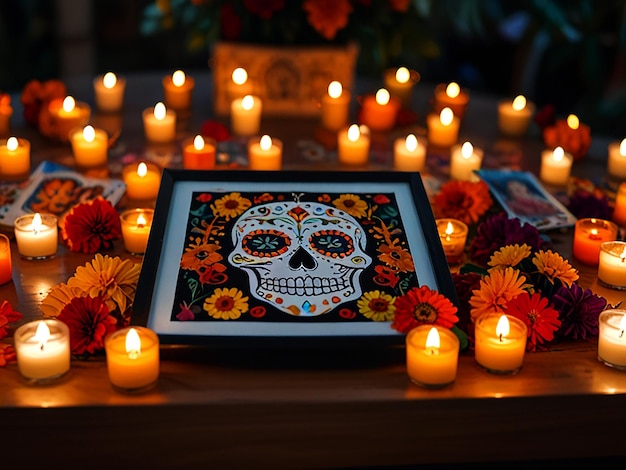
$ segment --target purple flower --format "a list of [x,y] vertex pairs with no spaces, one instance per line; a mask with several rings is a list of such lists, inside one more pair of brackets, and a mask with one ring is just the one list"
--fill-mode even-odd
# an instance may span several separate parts
[[611,220],[611,210],[609,206],[609,202],[607,197],[603,195],[599,196],[589,192],[583,191],[578,191],[569,199],[568,208],[572,214],[578,218],[599,218],[607,220]]
[[607,303],[606,299],[595,294],[589,289],[584,289],[574,282],[570,288],[563,286],[559,288],[551,299],[556,309],[560,312],[561,326],[557,334],[562,337],[570,338],[576,340],[597,336],[599,332],[598,319],[601,312],[606,307]]

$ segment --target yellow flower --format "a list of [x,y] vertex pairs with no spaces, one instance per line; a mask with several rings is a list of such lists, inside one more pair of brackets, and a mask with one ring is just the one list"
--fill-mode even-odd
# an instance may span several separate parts
[[473,294],[469,301],[472,308],[470,314],[472,321],[475,321],[481,314],[495,312],[504,312],[508,302],[523,292],[527,286],[525,283],[526,277],[518,270],[509,267],[502,269],[492,269],[480,282],[479,288],[473,291]]
[[523,260],[529,256],[531,252],[531,247],[526,244],[519,245],[515,244],[513,245],[508,245],[493,253],[489,262],[488,265],[494,268],[500,268],[513,267],[519,264]]
[[540,273],[546,276],[552,284],[557,279],[569,287],[579,278],[577,271],[570,265],[568,261],[563,259],[560,255],[549,250],[546,251],[540,250],[535,255],[532,261]]
[[242,197],[239,192],[233,192],[232,194],[226,195],[215,201],[215,204],[211,207],[215,215],[224,217],[228,220],[238,216],[251,206],[251,202],[249,199]]
[[78,297],[85,296],[86,294],[80,287],[71,287],[64,283],[60,283],[52,288],[42,302],[40,307],[45,317],[54,317],[58,316],[65,306],[70,303],[73,298]]
[[365,293],[357,302],[357,305],[361,314],[374,321],[390,321],[394,319],[395,305],[395,297],[378,290]]
[[204,303],[203,309],[213,318],[227,320],[239,318],[243,312],[248,311],[248,297],[243,297],[243,293],[236,288],[217,288],[211,297],[207,298]]
[[358,195],[350,194],[342,194],[338,199],[333,200],[333,204],[338,208],[357,218],[363,217],[366,215],[366,211],[368,207],[367,203],[361,199]]
[[102,296],[106,299],[107,305],[112,312],[118,307],[120,312],[124,313],[129,305],[133,302],[141,266],[129,260],[123,260],[119,257],[112,257],[98,253],[90,263],[77,268],[74,276],[68,280],[68,286],[81,289],[91,297]]

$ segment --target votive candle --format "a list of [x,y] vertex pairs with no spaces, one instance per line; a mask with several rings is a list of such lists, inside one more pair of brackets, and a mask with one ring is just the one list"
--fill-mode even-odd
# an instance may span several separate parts
[[126,83],[126,78],[119,76],[112,72],[108,72],[95,78],[93,84],[95,95],[96,106],[99,111],[107,113],[120,112],[123,106]]
[[446,107],[451,109],[457,117],[461,120],[463,119],[469,102],[469,93],[466,89],[462,89],[456,82],[451,82],[447,84],[440,84],[435,87],[434,94],[434,112],[439,113]]
[[151,200],[156,198],[160,187],[161,173],[159,169],[155,164],[148,162],[141,162],[137,165],[130,165],[124,168],[122,175],[123,180],[126,185],[126,194],[129,199],[136,200]]
[[359,126],[353,123],[349,128],[344,130],[338,134],[338,159],[340,164],[351,165],[366,165],[369,160],[370,138],[369,131],[366,126]]
[[375,95],[369,95],[365,96],[362,105],[360,116],[361,123],[367,126],[374,131],[387,131],[394,127],[399,109],[400,105],[398,100],[390,95],[390,93],[384,87],[377,91]]
[[621,180],[626,180],[626,138],[619,142],[613,142],[608,145],[608,175]]
[[282,166],[282,142],[277,139],[273,139],[268,135],[264,135],[259,138],[250,139],[248,146],[248,150],[249,168],[252,170],[280,170]]
[[210,170],[215,168],[216,160],[216,143],[214,139],[197,134],[197,135],[184,140],[182,144],[183,156],[183,168],[193,170]]
[[598,349],[598,360],[608,366],[621,370],[626,370],[626,310],[620,309],[609,309],[600,313],[598,318],[599,326]]
[[626,227],[626,182],[622,182],[618,188],[616,195],[615,203],[613,213],[613,221],[617,224],[622,227]]
[[513,316],[497,313],[487,313],[478,317],[475,322],[475,361],[489,372],[504,375],[517,373],[522,368],[527,339],[527,326],[523,321]]
[[158,102],[154,107],[145,109],[142,114],[145,138],[149,141],[155,143],[169,143],[175,141],[176,131],[176,111],[166,108],[163,102]]
[[432,113],[427,116],[428,138],[429,145],[441,147],[451,147],[457,142],[460,125],[460,119],[456,116],[454,114],[451,108],[446,107],[438,114],[434,114]]
[[468,234],[468,226],[463,222],[459,220],[451,218],[442,218],[436,220],[437,231],[447,260],[450,265],[458,264],[462,261]]
[[87,124],[91,115],[91,108],[85,102],[78,102],[71,96],[67,96],[63,99],[54,99],[49,102],[48,109],[51,117],[56,127],[57,137],[63,141],[69,141],[69,135],[72,130],[78,127],[81,127]]
[[441,388],[453,382],[456,377],[460,344],[458,337],[449,329],[428,324],[419,326],[410,330],[406,337],[406,365],[409,378],[415,383],[430,388]]
[[46,259],[55,256],[58,248],[58,224],[57,217],[51,214],[44,214],[37,213],[20,216],[16,219],[14,225],[14,229],[18,252],[24,259],[33,260]]
[[528,102],[523,95],[518,95],[514,100],[503,100],[498,103],[498,129],[504,135],[512,137],[521,137],[527,133],[535,108],[533,102]]
[[327,93],[322,97],[321,104],[321,118],[322,126],[327,129],[333,131],[338,131],[347,126],[349,115],[350,93],[342,88],[342,84],[338,81],[333,81],[329,84]]
[[12,268],[11,247],[9,238],[5,234],[0,234],[0,285],[6,284],[12,280]]
[[134,255],[143,255],[146,250],[155,210],[139,208],[137,209],[130,209],[125,211],[120,214],[120,219],[121,223],[123,240],[125,248],[128,252]]
[[598,281],[604,286],[620,290],[626,290],[626,242],[620,241],[613,241],[611,242],[605,242],[600,245],[599,263],[598,272]]
[[385,88],[389,91],[390,94],[398,100],[401,106],[408,106],[410,103],[412,91],[415,84],[419,82],[420,76],[416,71],[408,69],[407,67],[402,66],[396,69],[387,69],[384,73],[383,79]]
[[18,178],[27,178],[30,172],[30,151],[31,145],[29,141],[25,139],[12,136],[0,145],[0,173],[3,177],[11,179]]
[[232,101],[231,106],[231,127],[234,134],[241,136],[251,136],[259,133],[262,111],[262,101],[257,97],[251,95],[247,95],[242,98],[238,98]]
[[595,266],[599,265],[600,247],[602,243],[616,240],[618,229],[617,225],[609,221],[595,218],[584,218],[578,220],[575,225],[572,253],[576,259],[588,265]]
[[227,95],[231,102],[237,98],[241,98],[247,95],[253,95],[253,84],[246,70],[241,67],[236,67],[231,74],[231,79],[227,85]]
[[70,370],[70,346],[69,327],[64,323],[55,319],[47,319],[29,322],[19,327],[16,331],[14,337],[18,369],[21,375],[28,380],[36,383],[47,381],[61,377]]
[[397,138],[394,143],[394,168],[399,171],[409,171],[420,172],[424,170],[426,159],[426,146],[424,142],[419,140],[414,134],[410,134],[403,138]]
[[450,164],[450,175],[451,179],[465,181],[477,181],[478,178],[474,171],[479,170],[482,164],[483,156],[483,150],[475,147],[469,142],[465,142],[461,145],[456,145],[452,148]]
[[107,165],[108,151],[108,137],[105,131],[101,129],[97,129],[90,125],[88,125],[83,128],[78,128],[71,131],[70,136],[70,140],[75,160],[76,166],[86,168],[98,167]]
[[165,103],[167,107],[176,110],[187,110],[191,108],[192,102],[192,95],[195,84],[195,80],[191,77],[186,75],[184,71],[180,70],[176,70],[172,75],[167,76],[162,79]]
[[541,157],[540,178],[541,181],[547,184],[555,186],[566,186],[569,180],[573,161],[572,155],[564,151],[562,147],[558,146],[553,150],[544,150]]

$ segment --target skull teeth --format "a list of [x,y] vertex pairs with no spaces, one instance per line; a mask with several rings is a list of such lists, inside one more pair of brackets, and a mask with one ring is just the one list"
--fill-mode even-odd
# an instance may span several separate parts
[[316,278],[308,277],[284,278],[269,278],[261,279],[260,287],[265,290],[281,294],[298,295],[318,295],[327,294],[344,290],[350,286],[346,279],[340,278]]

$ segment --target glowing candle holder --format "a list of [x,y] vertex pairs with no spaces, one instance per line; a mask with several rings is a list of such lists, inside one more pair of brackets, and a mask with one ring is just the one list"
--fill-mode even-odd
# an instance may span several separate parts
[[458,337],[448,329],[431,325],[421,325],[409,331],[406,337],[406,359],[407,373],[412,382],[427,388],[441,388],[453,382],[456,377],[460,344]]
[[619,180],[626,180],[626,138],[619,142],[613,142],[608,145],[608,164],[607,169],[609,176]]
[[482,149],[476,148],[469,142],[465,142],[461,145],[456,145],[452,148],[450,164],[450,175],[451,179],[465,181],[476,181],[480,178],[473,172],[480,169],[482,162],[484,153]]
[[282,165],[282,142],[277,139],[272,139],[269,135],[264,135],[259,138],[250,139],[248,146],[248,150],[249,168],[252,170],[272,170],[276,171],[281,169]]
[[155,143],[169,143],[174,141],[176,136],[176,112],[167,108],[162,102],[158,102],[154,107],[145,109],[142,114],[145,138],[149,141]]
[[427,116],[428,138],[429,145],[447,148],[457,143],[460,125],[460,119],[456,116],[454,114],[451,108],[446,107],[438,114],[430,114]]
[[399,138],[394,141],[394,169],[401,171],[412,171],[419,172],[424,171],[426,159],[426,143],[418,138],[413,134],[409,134],[404,138]]
[[400,105],[399,101],[395,98],[391,96],[389,92],[385,88],[381,88],[376,92],[375,96],[369,95],[364,97],[360,117],[360,121],[369,128],[374,131],[387,131],[393,128],[395,124]]
[[328,93],[322,97],[321,106],[321,121],[323,127],[331,131],[338,131],[347,126],[349,116],[350,94],[348,91],[344,90],[340,82],[336,81],[332,81],[328,87]]
[[156,199],[160,187],[161,173],[157,165],[149,162],[141,162],[137,165],[130,165],[124,168],[122,172],[122,178],[126,185],[126,194],[129,199],[134,200],[151,200]]
[[525,353],[527,337],[527,327],[525,323],[516,317],[495,313],[493,314],[483,314],[476,319],[475,326],[475,362],[489,372],[501,375],[508,375],[515,374],[521,369]]
[[553,150],[545,150],[542,152],[540,172],[540,180],[546,184],[556,186],[563,186],[567,185],[569,180],[573,161],[572,155],[564,151],[562,147],[557,147]]
[[608,366],[620,370],[626,370],[626,310],[620,309],[609,309],[600,313],[599,318],[598,360]]
[[9,238],[5,234],[0,234],[0,285],[4,285],[12,280],[12,268],[11,247]]
[[245,69],[241,67],[236,67],[231,74],[231,79],[228,83],[226,92],[228,97],[231,102],[236,99],[241,98],[247,95],[253,95],[254,91],[253,83]]
[[523,95],[519,95],[513,100],[503,100],[498,103],[498,129],[503,135],[511,137],[519,137],[524,136],[527,132],[533,115],[535,110],[535,106],[532,102],[528,102]]
[[351,126],[338,134],[338,157],[339,163],[352,166],[358,166],[366,165],[369,160],[370,137],[369,130],[366,126],[359,126],[353,123]]
[[114,113],[119,112],[123,108],[124,96],[126,85],[126,79],[111,72],[95,78],[93,84],[95,95],[96,108],[100,111],[106,113]]
[[101,129],[95,129],[93,126],[89,125],[82,128],[78,128],[71,131],[69,136],[75,160],[76,166],[82,168],[90,168],[106,166],[108,162],[108,137],[105,131]]
[[46,319],[27,323],[19,327],[16,331],[14,337],[18,369],[21,375],[31,383],[46,383],[64,376],[70,370],[70,350],[69,329],[66,324],[58,320]]
[[216,162],[216,151],[217,145],[214,139],[200,135],[197,135],[184,140],[182,144],[183,156],[183,168],[193,170],[210,170],[215,168]]
[[55,99],[50,102],[48,108],[53,124],[56,129],[56,135],[62,141],[69,142],[69,135],[72,130],[78,127],[82,127],[87,124],[91,116],[91,108],[86,103],[78,102],[71,96],[68,96],[63,99]]
[[56,216],[49,214],[29,214],[19,217],[15,220],[14,229],[18,252],[22,258],[29,260],[42,260],[51,258],[56,255],[58,246],[58,222]]
[[618,229],[617,225],[607,220],[592,218],[584,218],[578,220],[575,225],[572,253],[575,258],[585,264],[595,266],[599,265],[600,249],[602,243],[616,240]]
[[157,384],[159,373],[159,338],[152,330],[144,327],[134,326],[115,331],[105,338],[105,346],[108,376],[113,387],[117,390],[122,392],[139,393],[153,388]]
[[448,84],[440,84],[435,87],[434,94],[434,107],[433,111],[438,114],[446,107],[451,109],[455,115],[461,120],[463,119],[469,102],[469,93],[467,90],[463,89],[455,82],[451,82]]
[[626,242],[617,241],[605,242],[600,245],[599,263],[598,272],[598,280],[601,285],[618,290],[626,290]]
[[439,237],[447,260],[450,265],[454,265],[458,264],[463,260],[464,252],[468,234],[468,226],[462,221],[450,218],[436,219],[436,224]]
[[420,74],[414,70],[410,70],[406,67],[400,67],[396,69],[387,69],[384,73],[383,79],[385,88],[389,91],[390,94],[398,100],[401,106],[408,106],[410,103],[413,87],[420,81]]
[[250,95],[243,96],[245,97],[233,100],[231,104],[231,128],[234,134],[241,136],[251,136],[259,133],[262,111],[262,101],[257,97]]
[[187,110],[191,108],[192,104],[192,93],[195,86],[195,81],[192,77],[188,76],[181,70],[177,70],[172,75],[164,77],[162,81],[165,103],[167,107],[176,110]]
[[125,248],[131,255],[140,256],[145,253],[154,216],[154,210],[150,209],[141,209],[130,209],[125,211],[120,214],[120,218],[122,230],[122,234]]
[[26,179],[30,172],[30,151],[31,145],[28,140],[11,136],[4,142],[0,144],[0,175],[7,179]]

